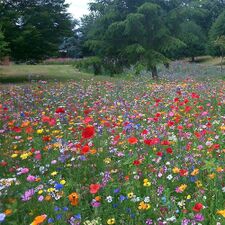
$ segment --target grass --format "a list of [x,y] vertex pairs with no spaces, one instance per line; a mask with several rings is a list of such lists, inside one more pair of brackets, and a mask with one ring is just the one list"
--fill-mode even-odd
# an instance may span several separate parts
[[[220,66],[221,64],[221,57],[204,56],[199,56],[201,57],[197,57],[195,61],[197,63],[210,66]],[[190,60],[189,58],[188,60]],[[224,63],[225,65],[225,62]]]
[[[92,79],[94,76],[90,74],[82,72],[77,71],[72,65],[11,65],[9,66],[0,66],[0,83],[21,83],[26,82],[32,80],[56,80],[63,81],[72,80],[79,81],[82,79]],[[111,80],[114,78],[111,78],[103,76],[98,76],[94,78],[97,80]]]
[[76,80],[80,80],[80,79],[85,77],[90,78],[90,75],[83,73],[81,73],[73,68],[71,65],[12,65],[10,66],[0,66],[0,82],[6,83],[11,82],[23,82],[31,80],[38,80],[42,79],[47,80],[51,79],[64,80],[72,79]]

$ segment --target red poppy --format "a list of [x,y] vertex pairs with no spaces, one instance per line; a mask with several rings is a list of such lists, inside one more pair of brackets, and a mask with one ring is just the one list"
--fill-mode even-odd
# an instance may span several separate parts
[[180,169],[180,176],[187,176],[188,174],[188,170],[184,169]]
[[119,141],[120,137],[120,135],[118,135],[114,137],[114,141],[117,141],[115,142]]
[[18,127],[14,127],[12,130],[17,133],[23,132],[22,131],[22,129]]
[[196,212],[200,212],[202,210],[203,206],[201,203],[196,203],[194,207],[191,209]]
[[92,122],[94,120],[92,118],[88,117],[87,116],[84,120],[84,124],[85,122],[86,124]]
[[48,116],[42,116],[42,122],[47,123],[50,119],[50,117]]
[[55,112],[58,113],[65,113],[65,109],[62,107],[58,107],[60,108],[57,108]]
[[142,131],[141,135],[147,135],[148,133],[148,131],[146,129]]
[[90,109],[86,109],[85,111],[84,109],[84,114],[87,115],[93,110]]
[[144,142],[145,144],[150,146],[158,144],[160,140],[159,138],[151,138],[153,139],[148,139],[144,140]]
[[88,153],[90,149],[90,147],[88,146],[84,146],[81,150],[81,154],[85,154],[84,155]]
[[167,146],[165,145],[170,145],[170,142],[167,140],[165,140],[161,142],[161,145]]
[[29,134],[33,132],[33,131],[32,127],[27,127],[25,131],[28,135]]
[[163,155],[163,153],[159,151],[159,152],[156,153],[157,156],[162,157]]
[[191,96],[193,99],[198,99],[200,96],[198,94],[194,93],[192,93]]
[[137,166],[141,164],[142,163],[138,160],[134,160],[133,163],[133,165]]
[[170,127],[174,125],[175,123],[172,121],[168,121],[167,125]]
[[93,138],[93,137],[95,133],[95,128],[92,126],[84,128],[82,133],[82,137],[88,139]]
[[51,140],[51,137],[49,136],[45,136],[41,139],[46,142],[47,142]]
[[168,154],[172,154],[173,152],[172,148],[167,148],[166,150]]
[[139,140],[135,137],[130,137],[129,139],[128,137],[128,142],[131,144],[136,144],[138,141]]
[[98,184],[91,184],[89,188],[90,188],[90,192],[91,194],[95,194],[99,191],[100,187],[100,185]]
[[54,126],[56,123],[56,119],[52,118],[51,117],[49,121],[48,122],[48,123],[50,126]]

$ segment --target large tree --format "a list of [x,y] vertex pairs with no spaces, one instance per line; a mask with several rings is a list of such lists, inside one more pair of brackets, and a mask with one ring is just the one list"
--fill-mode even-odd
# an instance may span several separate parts
[[58,48],[64,37],[72,35],[72,25],[71,18],[67,11],[68,6],[64,0],[7,0],[3,2],[3,10],[0,16],[5,32],[5,37],[11,49],[12,57],[17,60],[40,59],[51,56],[56,55],[58,51]]
[[187,22],[183,22],[180,26],[180,30],[179,37],[186,45],[186,46],[183,50],[182,48],[182,52],[181,56],[191,57],[191,61],[194,62],[195,62],[195,56],[199,56],[204,54],[205,52],[206,40],[206,36],[202,28],[193,21],[185,21]]
[[110,1],[104,0],[106,1],[97,1],[91,5],[92,14],[95,15],[95,21],[89,29],[87,43],[94,53],[102,59],[103,65],[113,73],[119,73],[124,67],[140,63],[144,65],[151,71],[154,78],[158,77],[157,70],[157,65],[161,63],[168,64],[169,60],[168,56],[169,52],[184,46],[184,43],[172,35],[171,29],[167,26],[167,22],[170,9],[162,4],[156,4],[155,1],[131,1],[125,0],[120,2],[116,0]]

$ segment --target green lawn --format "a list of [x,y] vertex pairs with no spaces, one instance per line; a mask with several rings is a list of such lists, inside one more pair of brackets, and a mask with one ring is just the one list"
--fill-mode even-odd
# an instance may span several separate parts
[[92,76],[88,74],[82,73],[75,69],[74,68],[73,66],[69,65],[11,65],[9,66],[0,66],[0,82],[22,82],[27,81],[33,79],[49,79],[66,80],[70,79],[79,80],[82,78],[91,78]]

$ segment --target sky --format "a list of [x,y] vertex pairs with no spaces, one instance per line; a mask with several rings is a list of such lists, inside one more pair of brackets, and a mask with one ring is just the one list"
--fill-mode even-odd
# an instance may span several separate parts
[[69,11],[73,16],[74,18],[78,19],[83,16],[83,15],[88,14],[88,3],[93,1],[91,0],[65,0],[67,1],[65,2],[70,4]]

